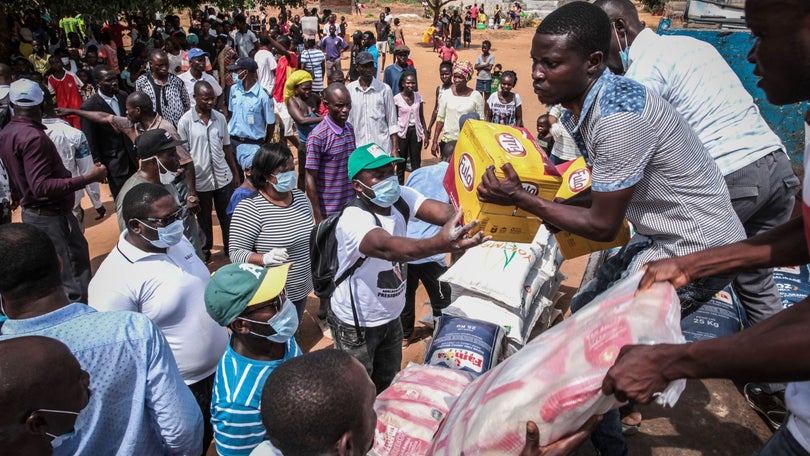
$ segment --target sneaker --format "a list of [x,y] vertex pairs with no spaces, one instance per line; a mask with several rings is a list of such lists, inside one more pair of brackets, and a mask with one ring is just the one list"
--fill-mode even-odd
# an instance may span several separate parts
[[779,429],[786,417],[786,408],[784,400],[784,390],[771,394],[766,391],[761,384],[753,383],[748,383],[744,385],[743,392],[748,404],[763,417],[768,425],[775,430]]
[[331,330],[328,324],[325,320],[318,319],[318,324],[321,331],[324,337],[328,339],[332,340],[332,335]]

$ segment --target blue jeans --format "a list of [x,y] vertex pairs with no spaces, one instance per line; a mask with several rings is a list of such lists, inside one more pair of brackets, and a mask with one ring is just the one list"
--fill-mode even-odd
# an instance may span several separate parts
[[359,327],[364,340],[360,341],[354,324],[346,324],[333,315],[330,308],[327,318],[332,334],[335,348],[347,352],[357,359],[366,369],[376,388],[378,394],[388,387],[400,369],[402,361],[402,348],[403,330],[399,318],[377,327]]
[[772,436],[765,444],[763,448],[753,454],[753,456],[808,456],[810,455],[798,442],[788,429],[784,423]]

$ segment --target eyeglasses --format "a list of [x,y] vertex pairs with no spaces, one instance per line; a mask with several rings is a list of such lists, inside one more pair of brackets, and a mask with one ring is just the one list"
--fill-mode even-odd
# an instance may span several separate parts
[[154,218],[148,217],[143,220],[150,222],[158,224],[161,226],[167,226],[175,221],[184,219],[187,214],[187,207],[182,207],[175,212],[165,217],[159,218]]
[[276,312],[280,312],[286,299],[286,289],[277,296],[268,301],[265,305],[262,305],[255,308],[251,309],[251,313],[256,310],[262,309],[266,307],[272,307]]

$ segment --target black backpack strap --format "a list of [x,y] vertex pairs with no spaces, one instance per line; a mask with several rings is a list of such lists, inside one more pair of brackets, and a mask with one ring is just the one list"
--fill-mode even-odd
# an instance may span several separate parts
[[[353,295],[351,281],[349,281],[349,287],[350,299],[355,329],[359,343],[364,343],[364,335],[359,324],[359,319],[357,311],[357,307]],[[368,257],[361,257],[349,268],[335,280],[335,289],[341,283],[351,276],[365,261]],[[407,203],[401,196],[393,205],[403,216],[407,225],[410,215],[410,209]],[[360,198],[357,198],[345,206],[343,210],[350,205],[358,207],[368,212],[374,217],[375,223],[378,227],[381,227],[381,222],[375,213],[367,207]]]

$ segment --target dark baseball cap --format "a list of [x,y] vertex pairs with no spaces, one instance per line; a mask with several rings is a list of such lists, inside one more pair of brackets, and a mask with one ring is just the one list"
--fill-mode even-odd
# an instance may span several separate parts
[[356,57],[356,62],[358,65],[362,65],[375,62],[374,56],[370,53],[366,51],[361,51],[363,52],[358,53]]
[[170,133],[163,129],[152,129],[144,132],[135,139],[135,147],[137,155],[140,159],[144,159],[152,157],[165,150],[171,149],[179,145],[185,144],[187,141],[180,140],[176,140]]
[[226,69],[230,71],[239,70],[257,71],[258,66],[255,60],[249,57],[240,57],[235,64],[226,67]]

